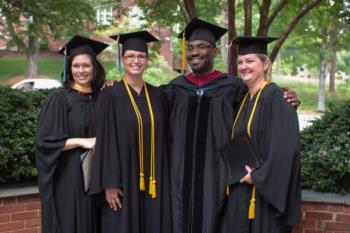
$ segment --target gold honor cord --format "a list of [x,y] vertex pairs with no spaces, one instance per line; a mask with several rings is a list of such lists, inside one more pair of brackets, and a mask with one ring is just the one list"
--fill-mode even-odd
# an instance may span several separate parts
[[152,199],[155,199],[156,197],[156,185],[155,166],[155,131],[154,116],[152,107],[151,102],[149,96],[148,89],[146,83],[144,83],[145,93],[150,115],[151,125],[151,151],[150,170],[150,178],[149,193],[152,197]]
[[142,118],[135,101],[130,90],[125,78],[123,78],[123,81],[127,91],[135,113],[137,118],[138,124],[138,136],[139,156],[140,182],[140,190],[143,191],[145,190],[144,169],[144,164],[143,159],[144,161],[143,148],[143,125]]
[[[155,135],[154,116],[149,96],[148,89],[146,83],[144,83],[145,93],[150,114],[151,126],[151,147],[150,170],[150,180],[149,193],[152,197],[152,199],[156,199],[156,190],[155,167]],[[137,117],[138,125],[138,132],[139,150],[140,172],[140,190],[145,191],[144,168],[143,133],[143,124],[142,117],[136,104],[129,87],[124,77],[123,81],[128,93],[131,102],[135,113]]]
[[[247,128],[247,132],[250,139],[251,137],[251,126],[252,120],[256,110],[257,104],[259,100],[261,93],[268,83],[268,81],[265,81],[259,91],[256,98],[248,123]],[[248,217],[249,220],[251,220],[255,218],[255,195],[256,189],[255,191],[255,186],[253,186],[252,195],[250,202]],[[234,129],[235,127],[242,110],[245,102],[249,94],[249,92],[247,92],[240,106],[239,110],[237,114],[232,128],[231,139],[233,139],[234,133]],[[230,190],[228,185],[226,188],[226,194],[228,195]]]

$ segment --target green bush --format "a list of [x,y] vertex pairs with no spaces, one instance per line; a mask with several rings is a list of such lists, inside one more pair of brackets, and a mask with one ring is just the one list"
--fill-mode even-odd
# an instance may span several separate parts
[[340,104],[330,106],[330,110],[324,114],[322,118],[314,121],[312,126],[302,131],[301,141],[302,155],[302,184],[303,188],[310,188],[319,191],[326,191],[344,193],[350,192],[350,101],[346,101]]
[[0,131],[0,183],[12,183],[33,180],[36,175],[35,160],[34,139],[38,115],[43,103],[52,90],[48,90],[27,92],[23,92],[0,86],[0,120],[1,124]]

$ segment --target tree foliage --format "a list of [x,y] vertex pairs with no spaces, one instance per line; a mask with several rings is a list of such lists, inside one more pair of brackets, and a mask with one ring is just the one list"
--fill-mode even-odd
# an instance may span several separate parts
[[349,117],[350,113],[350,103],[348,101],[336,106],[330,106],[330,111],[326,112],[322,118],[314,121],[312,126],[302,131],[301,143],[302,153],[302,181],[303,187],[320,191],[342,192],[343,193],[350,192],[350,121]]
[[2,14],[8,26],[3,28],[3,34],[10,36],[10,41],[23,50],[27,49],[26,40],[29,36],[44,38],[48,36],[56,37],[61,36],[69,32],[76,32],[79,27],[80,29],[87,20],[93,20],[94,14],[93,8],[88,0],[52,0],[48,1],[42,0],[1,0],[1,10]]
[[8,40],[10,45],[17,47],[21,51],[26,53],[28,61],[28,67],[27,76],[37,78],[37,59],[36,59],[39,47],[39,39],[52,38],[57,38],[57,37],[84,31],[83,26],[86,22],[93,20],[95,14],[93,6],[89,0],[8,0],[0,0],[0,10],[2,17],[0,28],[2,38]]
[[37,118],[43,102],[51,91],[49,90],[27,92],[23,92],[11,89],[7,87],[0,87],[0,120],[2,125],[0,128],[0,183],[7,183],[32,180],[36,176],[34,140],[35,140],[35,131],[37,123]]
[[[159,22],[163,25],[171,25],[176,22],[182,25],[191,19],[197,17],[211,21],[215,19],[221,18],[220,23],[228,26],[229,32],[229,41],[238,35],[253,36],[251,35],[262,36],[267,36],[272,28],[277,24],[283,25],[274,31],[279,39],[275,44],[271,53],[271,60],[275,59],[281,47],[295,27],[300,21],[309,11],[317,6],[322,0],[262,0],[258,1],[250,0],[236,0],[218,1],[200,0],[196,1],[192,0],[179,0],[175,1],[167,0],[153,0],[151,1],[146,1],[142,4],[143,1],[138,1],[141,7],[147,14],[146,19],[150,22]],[[232,45],[230,58],[234,60],[237,56],[235,47]],[[236,68],[235,61],[230,61],[232,72],[236,74]]]

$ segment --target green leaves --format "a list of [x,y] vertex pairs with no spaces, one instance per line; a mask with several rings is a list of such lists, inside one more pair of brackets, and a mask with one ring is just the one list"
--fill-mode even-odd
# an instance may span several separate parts
[[314,121],[312,126],[306,129],[302,133],[301,141],[302,153],[302,184],[304,188],[309,188],[320,191],[326,191],[346,193],[350,191],[350,105],[349,100],[336,106],[332,106],[330,111],[325,113],[325,114],[321,119]]
[[0,183],[8,183],[32,180],[36,176],[34,140],[38,114],[44,101],[52,90],[35,91],[31,92],[23,92],[11,89],[7,87],[0,87],[0,120],[1,124],[0,131]]

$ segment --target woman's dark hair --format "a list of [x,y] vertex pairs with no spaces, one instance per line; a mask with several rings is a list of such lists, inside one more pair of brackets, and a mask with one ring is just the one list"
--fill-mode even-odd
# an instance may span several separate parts
[[[86,54],[89,56],[92,62],[93,66],[93,75],[91,83],[91,87],[94,95],[96,95],[99,93],[100,89],[102,86],[106,77],[105,71],[103,67],[99,61],[97,60],[96,56],[93,56],[87,53]],[[66,72],[66,77],[64,81],[63,80],[63,85],[67,88],[69,88],[74,81],[73,79],[71,70],[72,62],[75,56],[85,54],[86,53],[84,53],[80,54],[75,54],[68,57],[66,67],[65,66]]]

